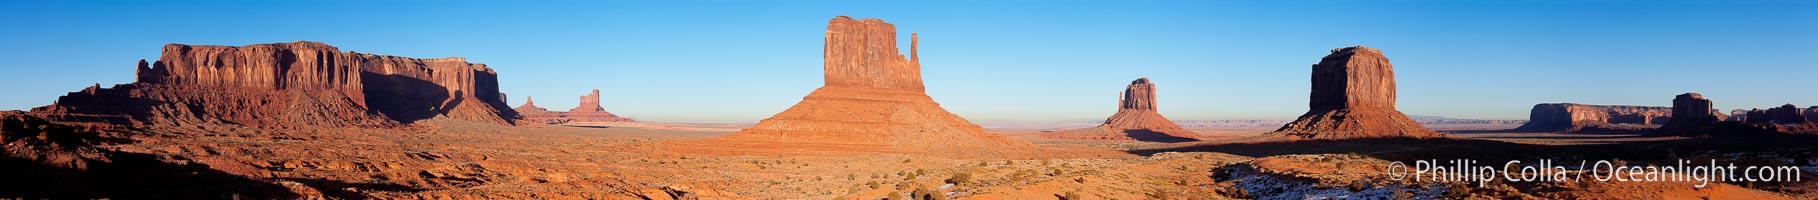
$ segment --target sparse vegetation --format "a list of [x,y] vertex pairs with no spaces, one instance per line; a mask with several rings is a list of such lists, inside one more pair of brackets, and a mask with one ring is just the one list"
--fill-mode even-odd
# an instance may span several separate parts
[[972,175],[966,172],[962,172],[954,175],[945,181],[948,183],[959,185],[968,184],[972,182]]

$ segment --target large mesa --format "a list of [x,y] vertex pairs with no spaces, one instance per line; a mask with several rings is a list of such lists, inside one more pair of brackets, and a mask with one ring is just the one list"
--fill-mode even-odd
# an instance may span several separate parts
[[1166,142],[1174,142],[1195,141],[1197,137],[1194,132],[1185,129],[1158,113],[1155,98],[1155,85],[1147,78],[1140,78],[1131,82],[1121,94],[1118,111],[1099,126],[1087,128],[1058,131],[1052,133],[1056,137],[1070,139],[1093,140],[1139,141]]
[[794,106],[741,131],[708,139],[699,147],[690,149],[726,154],[778,155],[783,154],[827,154],[836,155],[878,153],[922,154],[952,157],[980,157],[1002,152],[1033,148],[1034,144],[984,132],[981,127],[945,110],[925,93],[921,78],[919,60],[915,54],[916,36],[911,33],[911,51],[907,58],[898,52],[895,28],[892,24],[876,19],[856,20],[843,15],[830,20],[825,37],[824,62],[824,85],[810,93]]
[[276,128],[306,126],[392,126],[437,117],[496,124],[509,124],[518,116],[506,106],[498,89],[497,73],[482,64],[467,63],[462,57],[421,59],[340,51],[336,48],[319,42],[298,41],[289,43],[258,44],[245,46],[214,46],[171,44],[164,46],[159,60],[149,63],[142,60],[138,63],[135,82],[102,89],[98,85],[60,97],[54,104],[32,109],[58,119],[98,119],[121,118],[134,123],[224,123]]
[[1570,103],[1544,103],[1536,105],[1532,108],[1529,121],[1514,130],[1528,132],[1623,132],[1647,130],[1669,121],[1672,115],[1671,107],[1616,105],[1590,105]]
[[1320,139],[1394,138],[1435,138],[1444,136],[1422,126],[1395,108],[1396,98],[1396,86],[1392,66],[1380,50],[1362,46],[1335,48],[1317,64],[1313,64],[1309,111],[1294,121],[1279,128],[1271,136],[1289,140]]

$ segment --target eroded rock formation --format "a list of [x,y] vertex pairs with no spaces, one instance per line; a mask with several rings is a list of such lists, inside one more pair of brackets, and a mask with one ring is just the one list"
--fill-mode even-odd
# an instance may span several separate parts
[[1806,116],[1808,121],[1813,122],[1818,122],[1818,106],[1813,106],[1808,108],[1803,112],[1805,116]]
[[174,44],[166,45],[158,61],[149,63],[141,59],[136,70],[136,82],[107,88],[96,86],[60,97],[55,104],[32,109],[36,112],[73,116],[123,117],[137,123],[225,123],[264,127],[323,126],[390,126],[440,116],[467,121],[504,124],[517,117],[504,103],[498,90],[497,73],[482,64],[469,63],[461,58],[420,59],[339,51],[336,47],[316,42],[299,41],[288,43],[259,44],[244,46],[205,46]]
[[513,109],[520,115],[522,120],[541,123],[552,124],[568,123],[569,120],[563,117],[561,112],[549,111],[546,109],[535,105],[533,98],[527,96],[524,104]]
[[599,90],[593,89],[591,93],[580,97],[580,103],[574,108],[562,114],[564,118],[569,119],[569,122],[630,122],[634,120],[627,118],[621,117],[605,111],[601,106],[599,98],[600,96]]
[[1420,125],[1395,108],[1396,96],[1393,67],[1378,49],[1361,46],[1334,49],[1317,64],[1313,65],[1309,111],[1293,122],[1285,125],[1272,133],[1290,140],[1311,139],[1392,138],[1397,137],[1420,138],[1432,138],[1444,136]]
[[1670,120],[1672,112],[1671,107],[1612,105],[1590,105],[1567,103],[1547,103],[1536,105],[1532,108],[1529,121],[1515,130],[1534,132],[1575,132],[1632,131],[1647,129]]
[[1782,106],[1768,109],[1763,112],[1766,118],[1766,123],[1786,124],[1805,123],[1809,122],[1805,113],[1806,111],[1791,104],[1786,104]]
[[831,19],[825,37],[824,85],[806,96],[802,101],[788,109],[736,133],[718,136],[705,141],[709,144],[694,149],[729,154],[842,154],[865,153],[910,153],[957,157],[982,156],[996,152],[1033,148],[1034,144],[984,132],[981,127],[943,109],[925,93],[921,80],[919,62],[914,53],[916,39],[913,33],[910,56],[905,58],[896,47],[896,33],[893,25],[877,19],[855,20],[844,15]]
[[1712,109],[1712,101],[1704,98],[1700,93],[1684,93],[1676,96],[1673,101],[1672,112],[1674,117],[1661,127],[1652,133],[1655,135],[1694,135],[1698,133],[1700,129],[1711,125],[1723,120],[1722,115]]
[[1194,133],[1181,127],[1158,113],[1155,104],[1154,84],[1146,78],[1140,78],[1131,82],[1121,94],[1119,110],[1102,124],[1095,127],[1060,131],[1054,132],[1057,137],[1072,139],[1174,142],[1191,141],[1197,140]]

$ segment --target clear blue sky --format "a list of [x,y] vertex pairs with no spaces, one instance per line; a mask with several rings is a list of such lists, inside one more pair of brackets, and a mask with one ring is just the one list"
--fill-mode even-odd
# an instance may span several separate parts
[[838,15],[883,19],[896,25],[905,45],[910,32],[920,33],[923,71],[929,94],[947,109],[977,122],[1042,122],[1102,119],[1114,112],[1118,93],[1132,78],[1149,77],[1158,84],[1158,104],[1164,114],[1176,120],[1239,119],[1291,119],[1306,111],[1310,66],[1334,47],[1365,45],[1382,49],[1397,68],[1400,110],[1412,114],[1470,118],[1521,119],[1536,102],[1572,102],[1596,104],[1669,105],[1673,94],[1699,91],[1723,109],[1818,104],[1818,4],[1807,1],[1467,1],[944,1],[922,2],[866,1],[608,1],[540,1],[522,4],[486,2],[296,2],[230,1],[140,2],[0,1],[0,100],[0,109],[25,109],[50,103],[58,96],[98,82],[105,85],[131,82],[135,60],[155,58],[166,43],[237,45],[305,40],[326,42],[343,50],[425,58],[459,56],[494,67],[514,107],[532,95],[543,108],[569,109],[590,89],[599,88],[607,110],[646,121],[695,122],[755,122],[791,106],[821,83],[821,47],[827,20]]

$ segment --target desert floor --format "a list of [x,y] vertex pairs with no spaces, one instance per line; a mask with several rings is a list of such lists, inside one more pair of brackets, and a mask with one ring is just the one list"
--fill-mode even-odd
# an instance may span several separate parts
[[[252,196],[356,198],[623,199],[873,199],[926,195],[963,199],[1091,199],[1404,198],[1408,197],[1511,198],[1669,199],[1710,197],[1811,199],[1818,196],[1813,181],[1782,183],[1718,183],[1701,189],[1688,183],[1634,183],[1566,182],[1534,183],[1417,182],[1387,179],[1383,172],[1389,161],[1466,158],[1483,160],[1534,159],[1615,159],[1631,164],[1661,162],[1671,158],[1709,158],[1785,165],[1794,160],[1749,158],[1805,158],[1814,153],[1810,138],[1747,139],[1665,138],[1610,134],[1506,133],[1514,125],[1436,125],[1432,128],[1450,133],[1448,138],[1432,140],[1367,140],[1282,143],[1246,141],[1271,130],[1254,128],[1196,129],[1204,141],[1181,143],[1071,141],[1042,138],[1040,132],[1076,126],[987,127],[990,132],[1034,142],[1046,148],[1083,149],[1098,153],[1055,155],[1042,158],[960,159],[907,155],[823,156],[723,156],[676,153],[675,144],[735,132],[747,125],[644,123],[498,126],[434,119],[419,122],[408,129],[324,129],[274,131],[224,125],[175,125],[133,129],[129,142],[115,142],[102,148],[180,165],[190,174],[213,174],[232,184],[197,184],[193,181],[172,181],[171,187]],[[125,188],[114,191],[89,191],[131,195],[137,190]]]

